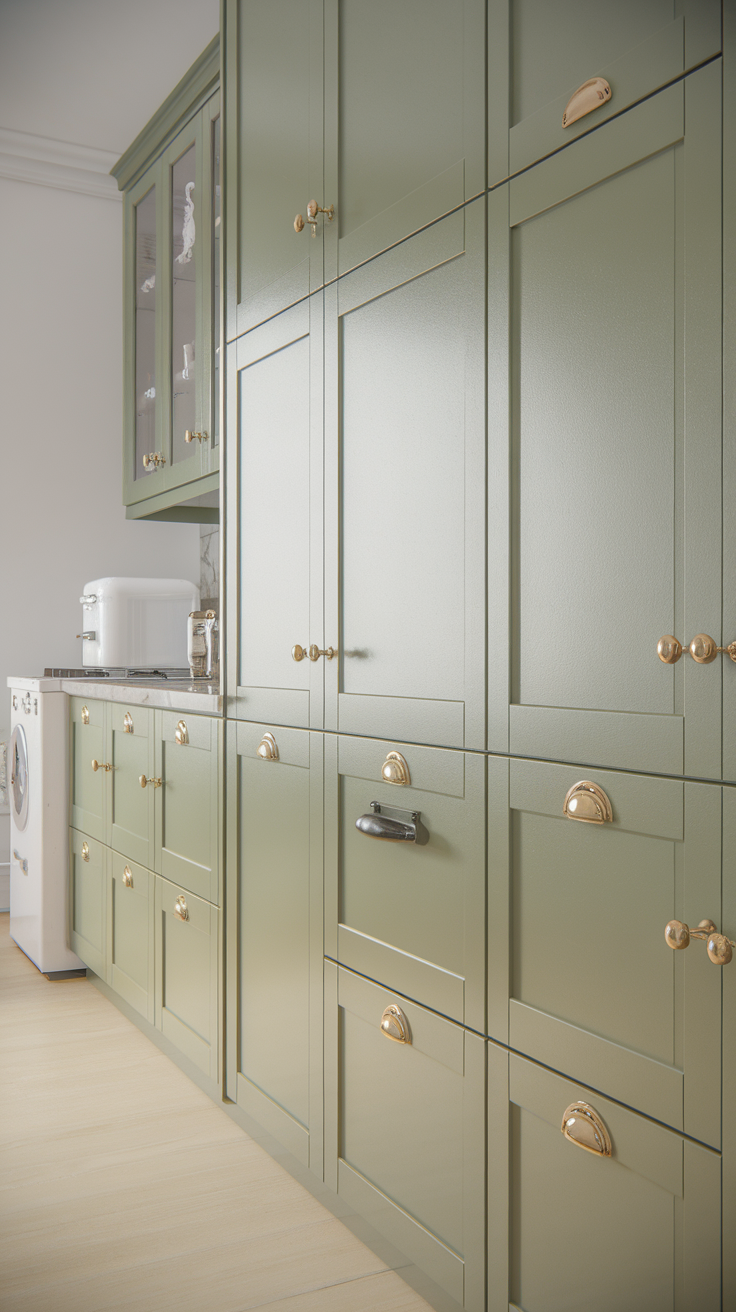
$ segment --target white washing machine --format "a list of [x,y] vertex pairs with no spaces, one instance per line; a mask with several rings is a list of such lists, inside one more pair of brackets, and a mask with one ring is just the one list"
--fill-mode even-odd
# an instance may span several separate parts
[[53,976],[85,968],[82,962],[69,948],[68,913],[69,844],[68,815],[68,703],[57,679],[10,677],[11,727],[7,766],[10,818],[10,936],[43,973]]

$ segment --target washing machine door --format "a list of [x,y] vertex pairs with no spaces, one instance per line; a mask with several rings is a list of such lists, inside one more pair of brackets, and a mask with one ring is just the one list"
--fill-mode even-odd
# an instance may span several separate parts
[[18,724],[13,729],[10,742],[10,794],[13,818],[16,826],[19,830],[25,829],[28,817],[28,755],[26,738],[22,725]]

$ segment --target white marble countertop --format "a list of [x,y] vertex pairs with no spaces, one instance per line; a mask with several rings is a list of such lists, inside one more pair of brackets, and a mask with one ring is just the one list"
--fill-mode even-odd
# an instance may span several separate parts
[[152,679],[148,680],[135,679],[125,680],[85,678],[80,679],[64,678],[58,681],[59,689],[69,695],[135,705],[145,705],[155,708],[187,711],[191,714],[221,715],[223,711],[223,699],[218,685],[199,680]]

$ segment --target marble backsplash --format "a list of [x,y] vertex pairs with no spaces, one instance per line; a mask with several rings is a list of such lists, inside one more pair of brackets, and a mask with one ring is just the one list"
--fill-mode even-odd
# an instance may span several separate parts
[[205,610],[210,609],[215,610],[219,617],[220,605],[220,537],[219,526],[214,527],[209,523],[200,527],[200,575],[201,609]]

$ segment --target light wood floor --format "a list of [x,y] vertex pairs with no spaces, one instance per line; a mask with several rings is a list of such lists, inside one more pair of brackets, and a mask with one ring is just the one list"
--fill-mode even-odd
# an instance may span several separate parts
[[9,939],[7,913],[0,916],[0,1307],[3,1312],[92,1312],[116,1308],[134,1312],[170,1309],[180,1312],[231,1312],[266,1307],[272,1312],[432,1312],[428,1305],[254,1142],[85,979],[49,983]]

